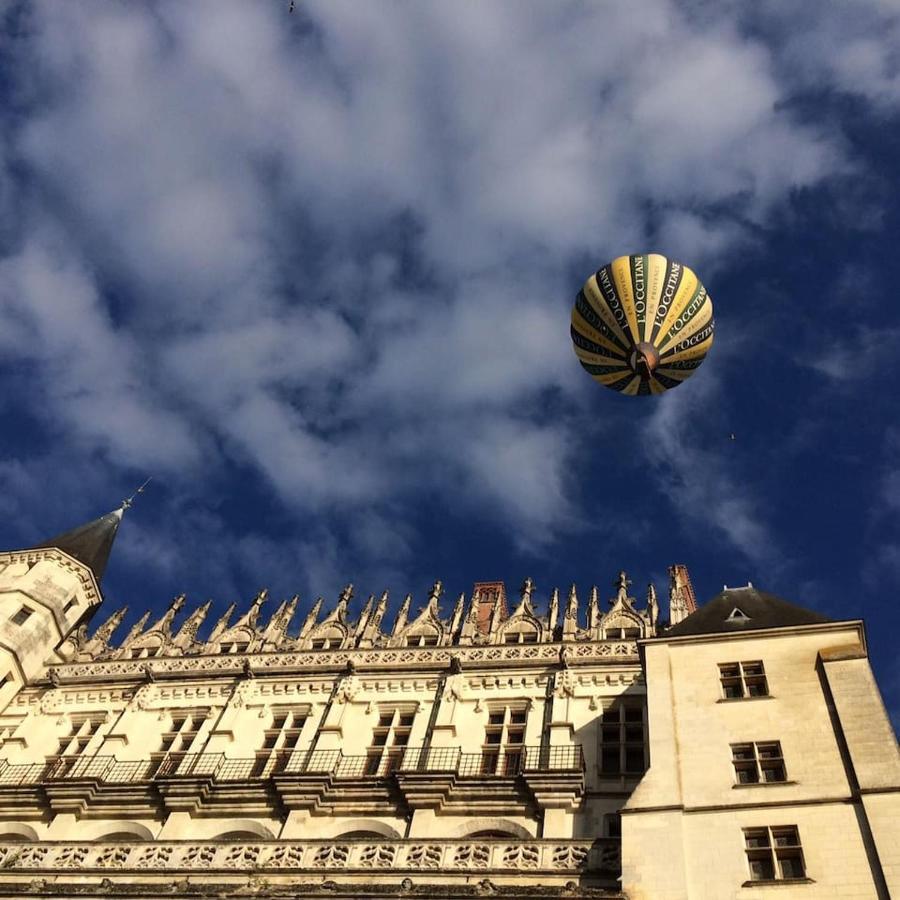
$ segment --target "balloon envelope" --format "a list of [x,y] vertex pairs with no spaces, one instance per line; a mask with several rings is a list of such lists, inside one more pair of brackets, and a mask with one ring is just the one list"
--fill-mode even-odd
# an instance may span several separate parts
[[597,382],[626,395],[660,394],[676,386],[690,376],[702,362],[713,342],[714,324],[711,299],[693,270],[658,253],[619,257],[588,278],[578,295],[572,313],[571,334],[575,351],[582,365]]

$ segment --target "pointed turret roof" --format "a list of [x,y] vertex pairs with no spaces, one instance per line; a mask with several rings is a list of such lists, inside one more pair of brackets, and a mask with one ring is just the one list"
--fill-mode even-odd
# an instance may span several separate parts
[[89,567],[92,571],[98,583],[102,579],[118,529],[127,506],[124,502],[118,509],[87,523],[60,534],[55,537],[36,545],[34,549],[45,548],[55,548],[63,551]]
[[834,621],[821,614],[790,603],[774,595],[760,591],[748,584],[744,587],[725,589],[682,621],[665,632],[662,638],[694,635],[741,632],[752,630],[826,623]]

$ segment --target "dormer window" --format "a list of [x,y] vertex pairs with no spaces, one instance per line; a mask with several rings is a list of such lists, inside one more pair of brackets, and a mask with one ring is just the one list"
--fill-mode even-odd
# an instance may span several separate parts
[[311,648],[314,650],[324,650],[328,648],[328,639],[314,639],[311,643]]
[[745,614],[739,607],[735,607],[727,618],[727,621],[734,623],[743,624],[750,621],[750,617]]

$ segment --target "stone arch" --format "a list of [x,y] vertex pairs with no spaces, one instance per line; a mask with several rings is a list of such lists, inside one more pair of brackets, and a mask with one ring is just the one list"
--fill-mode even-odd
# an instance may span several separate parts
[[533,830],[529,830],[521,824],[505,818],[485,817],[480,817],[468,820],[454,830],[454,836],[463,838],[475,835],[481,832],[501,832],[517,839],[531,839],[535,837]]
[[[604,638],[610,637],[610,632],[638,631],[637,637],[642,638],[646,636],[646,622],[639,614],[623,609],[612,610],[601,622],[602,633]],[[618,637],[618,633],[613,636]]]
[[341,648],[345,645],[349,632],[345,625],[337,619],[320,623],[309,635],[305,644],[306,649],[317,647],[320,643],[325,643],[325,648],[333,650]]
[[211,839],[218,840],[274,840],[275,836],[269,828],[254,820],[234,819],[216,823],[218,827]]
[[498,643],[510,643],[529,642],[540,643],[543,639],[543,627],[540,622],[528,615],[520,615],[508,619],[502,623],[498,630]]
[[367,832],[391,840],[400,840],[402,836],[399,831],[387,824],[375,819],[360,818],[347,820],[337,823],[324,830],[321,836],[325,838],[333,838],[346,837],[359,832]]
[[0,827],[0,842],[36,841],[40,840],[36,831],[32,826],[23,823],[10,822],[5,822]]
[[136,840],[155,840],[155,835],[148,827],[140,823],[131,821],[108,821],[95,823],[85,822],[79,823],[79,835],[88,840],[103,841]]
[[443,643],[444,631],[439,624],[431,620],[415,621],[400,633],[400,646],[438,646]]

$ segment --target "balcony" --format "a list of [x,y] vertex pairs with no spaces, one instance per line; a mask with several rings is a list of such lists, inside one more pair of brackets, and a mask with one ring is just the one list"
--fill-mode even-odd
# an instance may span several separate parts
[[508,750],[468,753],[457,747],[414,747],[365,755],[346,755],[340,750],[261,751],[249,758],[231,758],[222,753],[197,753],[175,752],[153,754],[142,760],[126,761],[107,755],[50,757],[43,763],[11,765],[0,760],[0,787],[86,779],[117,784],[203,777],[215,782],[244,782],[265,780],[274,776],[321,775],[339,779],[384,778],[402,774],[421,773],[450,774],[464,778],[513,778],[531,773],[584,773],[584,760],[581,745],[556,747],[526,746]]

